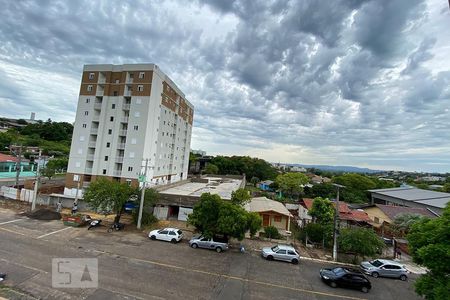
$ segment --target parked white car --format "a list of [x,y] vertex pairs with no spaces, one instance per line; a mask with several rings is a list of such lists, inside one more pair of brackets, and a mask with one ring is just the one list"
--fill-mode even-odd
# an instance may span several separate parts
[[292,247],[287,245],[275,245],[277,246],[263,248],[261,252],[261,255],[268,260],[280,260],[290,262],[294,264],[298,264],[300,257],[300,256],[296,250]]
[[168,241],[174,243],[180,242],[183,237],[183,234],[181,230],[177,228],[162,228],[164,229],[159,229],[151,231],[148,236],[151,240],[157,240]]

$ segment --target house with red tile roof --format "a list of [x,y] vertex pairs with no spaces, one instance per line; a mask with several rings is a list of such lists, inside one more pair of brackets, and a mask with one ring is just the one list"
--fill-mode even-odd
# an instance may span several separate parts
[[[369,226],[369,222],[371,221],[369,217],[365,211],[360,209],[351,209],[346,202],[339,202],[339,218],[341,227],[358,226]],[[299,203],[308,211],[310,211],[313,205],[313,199],[305,198]],[[308,219],[303,218],[303,223],[305,224],[311,222],[313,218],[306,218]],[[301,222],[302,220],[300,214],[301,209],[299,209],[299,218]],[[336,204],[333,202],[333,206]]]

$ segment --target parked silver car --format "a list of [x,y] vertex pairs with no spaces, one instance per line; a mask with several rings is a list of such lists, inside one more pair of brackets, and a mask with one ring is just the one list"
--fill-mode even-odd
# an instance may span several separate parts
[[294,264],[296,264],[299,262],[300,256],[296,250],[292,247],[287,245],[275,245],[277,246],[263,248],[261,252],[261,255],[268,260],[280,260],[290,262]]
[[405,267],[397,262],[389,260],[381,259],[377,259],[372,261],[367,261],[360,263],[360,267],[363,272],[376,278],[380,276],[385,277],[399,278],[403,281],[407,280],[407,275],[409,272]]

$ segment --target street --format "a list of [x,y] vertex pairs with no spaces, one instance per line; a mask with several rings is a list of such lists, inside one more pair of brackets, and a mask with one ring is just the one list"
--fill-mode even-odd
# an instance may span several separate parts
[[[0,296],[16,299],[208,299],[406,299],[411,300],[420,299],[413,291],[414,274],[407,282],[384,278],[368,278],[372,283],[372,290],[367,294],[357,291],[338,288],[334,289],[321,282],[318,271],[322,268],[331,264],[302,260],[298,265],[264,260],[255,250],[242,253],[235,249],[222,253],[200,249],[191,249],[185,239],[177,245],[159,241],[150,241],[144,234],[136,232],[119,232],[107,233],[105,226],[88,231],[84,228],[65,227],[61,221],[43,221],[33,220],[16,215],[13,211],[0,208],[0,272],[6,272],[9,276],[3,284],[12,289],[0,289]],[[98,258],[99,287],[95,289],[52,289],[52,267],[51,263],[53,258]]]

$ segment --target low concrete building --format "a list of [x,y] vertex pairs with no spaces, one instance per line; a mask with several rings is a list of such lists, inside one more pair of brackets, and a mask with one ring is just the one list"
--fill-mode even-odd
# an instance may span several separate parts
[[274,181],[270,180],[264,180],[266,181],[262,181],[257,184],[257,187],[262,190],[265,191],[271,191],[270,185],[274,183]]
[[261,217],[263,221],[263,227],[271,226],[275,227],[283,233],[286,231],[290,231],[290,221],[293,216],[285,206],[280,202],[269,199],[265,197],[259,197],[257,198],[252,198],[252,200],[244,206],[247,211],[252,212],[257,212]]
[[437,214],[441,215],[444,208],[449,201],[450,203],[450,193],[439,192],[435,191],[425,190],[412,187],[401,187],[397,188],[369,190],[371,194],[371,204],[379,204],[410,207],[423,208],[428,209]]
[[162,220],[171,219],[176,219],[182,221],[186,221],[188,216],[192,211],[194,206],[199,200],[201,195],[204,193],[218,194],[223,200],[231,200],[231,194],[238,189],[245,187],[245,177],[237,175],[230,175],[226,176],[218,175],[207,176],[209,175],[198,178],[193,178],[169,185],[156,187],[156,188],[160,194],[160,198],[154,210],[154,214],[157,218]]

